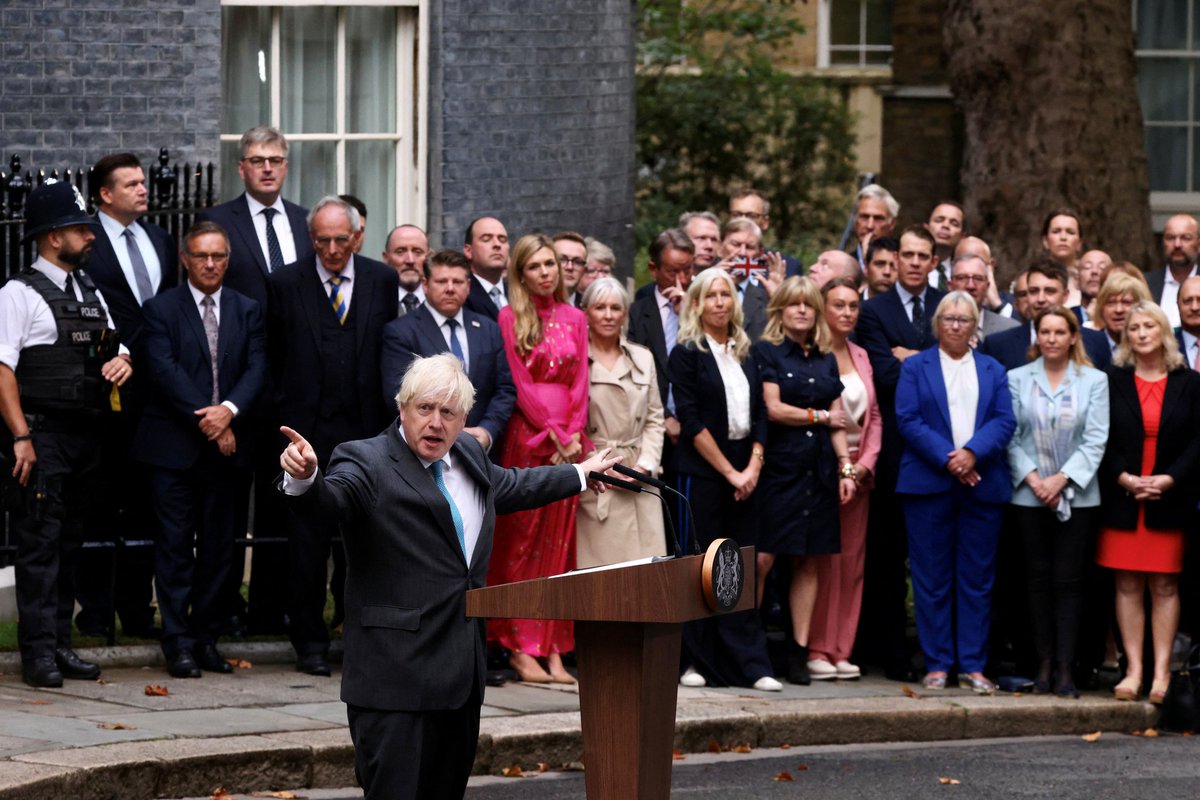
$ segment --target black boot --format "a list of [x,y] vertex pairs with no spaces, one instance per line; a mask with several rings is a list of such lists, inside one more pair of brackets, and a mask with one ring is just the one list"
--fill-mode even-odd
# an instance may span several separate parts
[[789,650],[787,658],[788,670],[787,674],[788,682],[794,685],[807,686],[811,684],[811,677],[807,665],[809,654],[809,649],[807,645],[799,645],[793,640],[789,638]]

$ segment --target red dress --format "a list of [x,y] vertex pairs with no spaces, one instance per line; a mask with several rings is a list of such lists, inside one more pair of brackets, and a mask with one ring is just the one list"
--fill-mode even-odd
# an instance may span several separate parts
[[[510,306],[500,310],[498,320],[517,393],[516,408],[505,431],[499,456],[500,466],[525,468],[548,465],[556,449],[547,432],[552,428],[561,441],[567,441],[575,433],[583,434],[588,416],[588,340],[586,315],[572,306],[534,296],[533,300],[543,326],[542,340],[528,355],[520,356],[515,348],[514,315]],[[496,585],[559,574],[575,567],[575,519],[578,495],[540,508],[498,516],[486,583]],[[513,651],[539,656],[573,651],[573,626],[567,621],[510,619],[493,619],[488,622],[488,638]],[[584,436],[584,453],[591,449]]]
[[[1145,503],[1139,505],[1137,528],[1132,531],[1102,527],[1097,546],[1096,562],[1102,566],[1121,570],[1162,573],[1178,573],[1182,571],[1185,539],[1182,530],[1168,530],[1148,529],[1145,524]],[[1153,474],[1158,432],[1167,377],[1151,382],[1135,376],[1145,435],[1141,471],[1142,476]]]

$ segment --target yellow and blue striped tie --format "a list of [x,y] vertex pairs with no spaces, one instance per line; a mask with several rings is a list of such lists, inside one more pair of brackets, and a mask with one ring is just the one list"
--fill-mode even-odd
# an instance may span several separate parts
[[339,320],[339,324],[344,324],[348,313],[348,304],[341,291],[341,285],[344,279],[342,276],[334,275],[329,278],[330,289],[329,296],[330,302],[335,314]]

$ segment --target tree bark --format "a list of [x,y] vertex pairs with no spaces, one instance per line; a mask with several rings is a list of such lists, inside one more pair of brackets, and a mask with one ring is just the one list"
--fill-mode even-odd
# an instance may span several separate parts
[[971,229],[990,242],[1004,283],[1042,253],[1041,228],[1046,214],[1061,206],[1079,212],[1085,249],[1100,248],[1117,260],[1126,259],[1146,269],[1159,266],[1152,230],[1142,115],[1138,99],[1131,13],[1129,0],[1060,0],[1052,3],[1021,0],[948,0],[943,32],[951,89],[964,115],[967,139],[962,174],[966,213]]

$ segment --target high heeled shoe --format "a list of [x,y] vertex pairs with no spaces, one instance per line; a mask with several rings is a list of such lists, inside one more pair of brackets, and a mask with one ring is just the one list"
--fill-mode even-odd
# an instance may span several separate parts
[[1119,701],[1135,701],[1139,698],[1142,686],[1139,679],[1126,677],[1114,687],[1113,692],[1115,699]]
[[510,657],[509,662],[510,667],[517,673],[518,680],[522,682],[543,684],[553,682],[552,676],[543,670],[539,662],[533,657],[523,653],[513,652]]
[[1157,706],[1161,706],[1164,702],[1169,688],[1170,682],[1169,678],[1161,682],[1157,680],[1153,681],[1151,690],[1148,695],[1148,699],[1150,703]]

